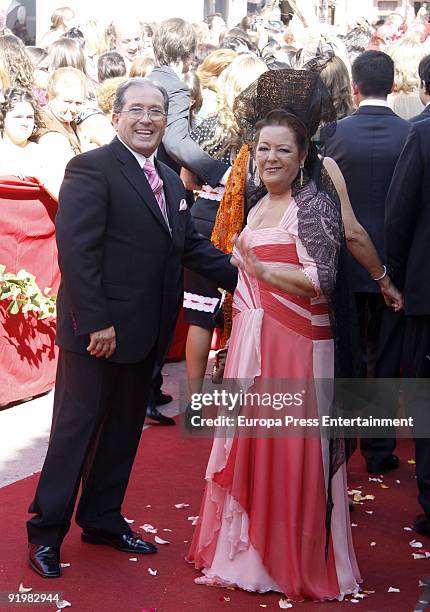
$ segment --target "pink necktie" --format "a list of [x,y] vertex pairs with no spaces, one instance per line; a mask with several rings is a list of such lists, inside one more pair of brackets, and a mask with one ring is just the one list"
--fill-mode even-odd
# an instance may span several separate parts
[[154,194],[161,211],[170,231],[170,227],[168,219],[166,204],[163,192],[163,180],[162,180],[153,164],[148,160],[144,163],[143,169],[146,175],[147,179]]

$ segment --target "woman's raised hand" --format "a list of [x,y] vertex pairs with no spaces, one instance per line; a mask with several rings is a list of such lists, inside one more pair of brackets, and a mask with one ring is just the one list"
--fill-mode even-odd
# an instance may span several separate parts
[[269,272],[268,268],[259,260],[252,249],[246,243],[243,236],[239,236],[235,235],[232,239],[233,244],[239,252],[241,256],[241,262],[234,254],[231,260],[232,265],[244,270],[249,275],[261,279],[266,279]]

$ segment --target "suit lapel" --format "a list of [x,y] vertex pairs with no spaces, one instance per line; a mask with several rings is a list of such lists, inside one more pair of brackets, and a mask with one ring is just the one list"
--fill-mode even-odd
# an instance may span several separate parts
[[168,174],[164,166],[155,158],[155,166],[163,182],[163,188],[170,224],[172,231],[172,235],[174,235],[178,226],[179,216],[179,205],[178,196],[175,197],[175,190],[168,176]]
[[121,170],[124,175],[163,228],[170,236],[170,233],[157,201],[147,179],[144,171],[139,165],[136,159],[128,149],[116,138],[111,143],[117,157],[121,163]]

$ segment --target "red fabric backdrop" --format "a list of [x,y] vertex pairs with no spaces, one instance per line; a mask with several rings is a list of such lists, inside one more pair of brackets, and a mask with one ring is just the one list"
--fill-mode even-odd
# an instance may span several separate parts
[[[6,265],[6,272],[17,273],[21,268],[35,275],[37,283],[42,290],[48,287],[52,289],[51,294],[57,294],[60,276],[58,267],[54,220],[58,205],[34,179],[21,180],[14,177],[0,177],[0,264]],[[40,321],[34,313],[11,315],[6,312],[9,300],[0,301],[0,405],[26,398],[42,393],[53,387],[55,376],[57,349],[55,345],[55,320],[47,319]]]
[[[6,265],[6,272],[17,273],[21,268],[34,275],[41,290],[51,287],[51,294],[57,294],[60,280],[55,239],[55,219],[57,204],[36,180],[29,178],[22,180],[15,177],[0,177],[0,264]],[[58,350],[55,344],[55,320],[51,319],[39,321],[34,313],[11,315],[7,312],[9,300],[0,301],[0,406],[40,394],[52,388],[54,384]],[[188,326],[183,321],[183,313],[181,308],[168,358],[173,361],[184,359],[186,337]]]

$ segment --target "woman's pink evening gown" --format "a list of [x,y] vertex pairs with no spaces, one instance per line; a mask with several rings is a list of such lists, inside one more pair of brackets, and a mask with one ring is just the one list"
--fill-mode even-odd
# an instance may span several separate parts
[[[318,437],[290,437],[256,438],[215,438],[206,473],[206,487],[199,518],[187,558],[209,578],[215,578],[247,590],[261,592],[278,591],[295,600],[310,598],[315,600],[338,599],[357,591],[360,578],[352,542],[348,504],[345,464],[337,472],[332,481],[334,506],[332,516],[328,559],[325,558],[328,455],[327,441]],[[265,379],[308,378],[333,378],[334,350],[327,305],[324,297],[302,298],[276,289],[240,270],[233,306],[233,324],[225,372],[225,378],[252,379],[255,385]],[[292,200],[278,227],[253,230],[247,225],[242,234],[261,261],[272,267],[302,271],[311,279],[319,294],[317,268],[298,237],[297,206]],[[248,216],[251,224],[259,203]]]

